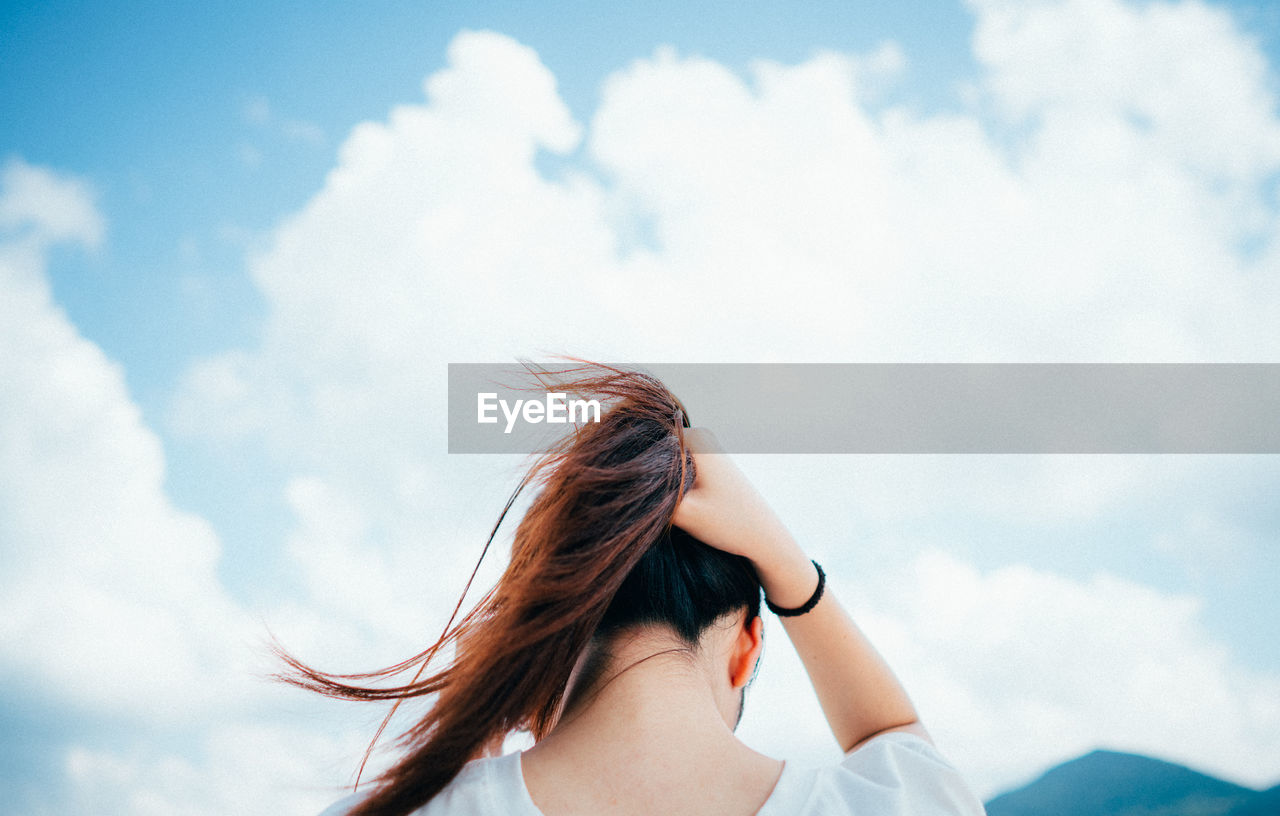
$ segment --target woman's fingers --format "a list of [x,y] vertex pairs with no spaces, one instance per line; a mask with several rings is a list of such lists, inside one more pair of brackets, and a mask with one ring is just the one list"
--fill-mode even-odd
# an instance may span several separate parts
[[673,514],[674,524],[710,546],[754,559],[766,554],[780,542],[789,541],[789,535],[763,499],[723,449],[713,433],[705,428],[686,430],[686,444],[692,450],[696,476],[692,487],[684,496]]
[[723,451],[713,432],[704,428],[691,428],[684,431],[685,446],[692,454],[695,472],[695,479],[691,488],[685,492],[675,509],[672,520],[675,525],[702,541],[709,543],[715,538],[714,495],[716,486],[714,454]]

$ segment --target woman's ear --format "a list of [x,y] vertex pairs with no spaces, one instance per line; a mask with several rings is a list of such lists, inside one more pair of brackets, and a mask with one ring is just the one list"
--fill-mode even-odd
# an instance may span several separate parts
[[752,678],[763,647],[763,619],[759,614],[747,621],[738,630],[731,654],[730,671],[730,681],[733,688],[744,687]]

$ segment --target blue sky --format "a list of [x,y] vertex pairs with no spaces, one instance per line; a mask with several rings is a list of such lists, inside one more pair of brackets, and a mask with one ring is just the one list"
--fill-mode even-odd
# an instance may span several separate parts
[[[191,801],[195,812],[252,812],[222,783],[240,778],[249,798],[288,778],[272,808],[312,808],[343,782],[369,723],[251,682],[249,643],[270,623],[309,657],[358,669],[398,661],[435,625],[504,493],[515,464],[443,457],[434,416],[446,362],[556,350],[628,360],[1279,361],[1273,324],[1280,301],[1280,10],[1271,3],[976,2],[555,4],[532,13],[528,4],[50,4],[0,10],[0,278],[8,396],[0,401],[0,552],[9,569],[0,683],[11,701],[0,717],[39,749],[5,773],[34,812],[91,800],[112,813],[145,813],[144,801]],[[1280,774],[1274,695],[1280,692],[1280,645],[1272,601],[1280,571],[1280,468],[1271,457],[875,457],[747,463],[787,516],[845,576],[845,587],[985,794],[1095,745],[1147,751],[1261,786]],[[803,708],[793,737],[773,737],[769,701],[790,698],[803,677],[780,645],[775,675],[763,674],[743,732],[765,750],[820,759],[821,715]],[[87,685],[65,657],[101,648],[102,678]],[[152,675],[131,698],[125,651]],[[415,605],[415,569],[443,579]],[[302,768],[261,760],[296,745]],[[1089,683],[1100,675],[1127,692],[1112,700]],[[970,627],[944,638],[943,614]],[[1017,666],[1008,678],[989,677],[990,664]]]

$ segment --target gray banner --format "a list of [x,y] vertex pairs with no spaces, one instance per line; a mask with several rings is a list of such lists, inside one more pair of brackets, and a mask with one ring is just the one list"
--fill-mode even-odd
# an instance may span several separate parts
[[[694,425],[711,428],[728,453],[1280,453],[1280,364],[1083,364],[663,364],[618,366],[642,370],[660,379],[682,400]],[[449,453],[536,453],[570,429],[570,423],[593,420],[588,395],[548,396],[547,392],[524,390],[537,383],[519,364],[449,364]],[[548,364],[539,367],[553,373],[572,366]]]

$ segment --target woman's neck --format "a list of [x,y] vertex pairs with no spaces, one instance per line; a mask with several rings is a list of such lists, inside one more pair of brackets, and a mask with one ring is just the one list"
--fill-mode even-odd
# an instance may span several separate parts
[[[610,812],[729,813],[754,813],[770,793],[781,771],[781,763],[753,750],[736,738],[718,704],[709,676],[677,655],[664,655],[639,662],[622,672],[606,671],[595,688],[579,697],[541,741],[523,753],[522,770],[532,798],[546,814],[566,814]],[[624,659],[611,664],[623,667],[631,664]]]
[[703,671],[677,654],[656,654],[652,656],[619,655],[591,689],[575,697],[573,705],[564,712],[546,738],[586,737],[593,741],[608,740],[617,737],[633,744],[651,741],[664,742],[672,738],[706,740],[737,741],[722,714],[710,681]]

